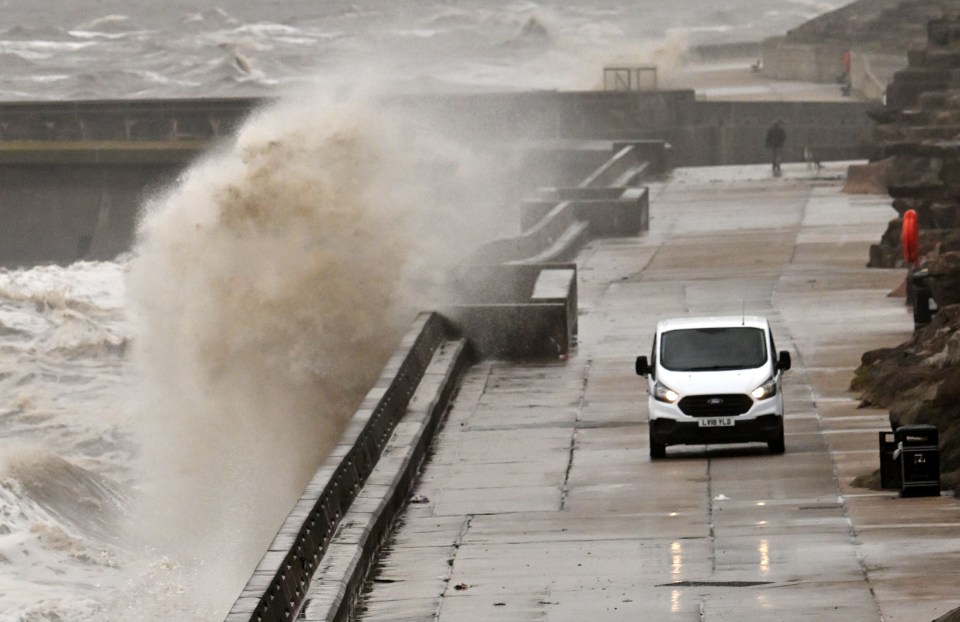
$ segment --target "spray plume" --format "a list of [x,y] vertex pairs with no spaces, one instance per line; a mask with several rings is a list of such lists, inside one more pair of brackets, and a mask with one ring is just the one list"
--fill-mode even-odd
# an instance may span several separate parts
[[[432,209],[430,201],[441,195],[434,184],[469,186],[477,182],[476,161],[450,144],[439,150],[436,137],[413,136],[381,110],[374,114],[357,97],[338,104],[314,95],[279,104],[250,118],[233,143],[191,168],[174,189],[146,206],[127,283],[137,332],[132,353],[140,375],[144,477],[134,524],[141,541],[178,560],[198,560],[202,565],[189,591],[227,599],[212,607],[229,606],[307,481],[374,380],[417,309],[430,304],[432,291],[452,259],[465,249],[467,211]],[[462,194],[464,206],[470,207],[469,193]]]

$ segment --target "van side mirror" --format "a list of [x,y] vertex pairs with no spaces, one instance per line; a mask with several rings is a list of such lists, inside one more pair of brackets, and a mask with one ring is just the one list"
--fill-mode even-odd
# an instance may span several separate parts
[[642,376],[648,376],[652,371],[649,364],[648,360],[646,356],[638,356],[636,360],[636,371],[637,375]]
[[791,357],[790,353],[786,351],[780,351],[777,366],[780,371],[786,371],[790,369],[792,364]]

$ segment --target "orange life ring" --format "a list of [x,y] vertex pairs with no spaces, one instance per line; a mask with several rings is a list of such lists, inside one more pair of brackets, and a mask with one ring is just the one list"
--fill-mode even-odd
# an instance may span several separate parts
[[919,245],[917,221],[917,215],[914,209],[909,209],[904,213],[902,229],[902,236],[903,256],[905,261],[914,266],[919,261]]

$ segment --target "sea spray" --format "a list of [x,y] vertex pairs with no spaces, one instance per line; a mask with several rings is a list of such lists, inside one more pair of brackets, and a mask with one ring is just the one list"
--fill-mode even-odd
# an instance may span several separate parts
[[[472,197],[490,196],[491,188],[476,188],[477,179],[487,179],[467,150],[450,145],[437,149],[442,139],[411,128],[380,108],[375,112],[356,98],[338,104],[314,94],[254,114],[233,142],[191,168],[176,187],[147,205],[139,229],[128,285],[136,331],[131,352],[139,374],[143,478],[132,527],[142,541],[181,564],[197,560],[197,572],[187,591],[201,601],[195,607],[229,607],[287,513],[419,309],[429,307],[447,268],[481,231],[478,220],[499,219],[493,210],[467,217]],[[451,196],[460,185],[462,204],[436,207],[437,198]]]

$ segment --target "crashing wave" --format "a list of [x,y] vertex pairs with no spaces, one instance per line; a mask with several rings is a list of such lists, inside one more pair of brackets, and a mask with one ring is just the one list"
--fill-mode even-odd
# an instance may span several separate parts
[[57,353],[64,357],[92,357],[110,354],[122,356],[125,352],[128,342],[125,337],[115,334],[99,322],[79,312],[68,310],[61,310],[51,316],[51,320],[55,323],[55,328],[43,336],[38,344],[46,353]]
[[116,484],[55,454],[45,451],[19,448],[14,450],[7,449],[0,458],[0,506],[8,532],[19,530],[30,531],[47,549],[65,551],[83,562],[87,547],[82,538],[89,537],[104,541],[115,540],[118,521],[124,515],[127,499]]

